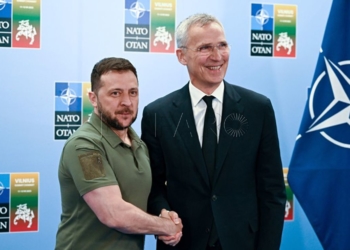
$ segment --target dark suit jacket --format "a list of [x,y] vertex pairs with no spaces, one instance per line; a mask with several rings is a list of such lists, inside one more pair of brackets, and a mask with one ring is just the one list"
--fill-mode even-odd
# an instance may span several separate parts
[[204,250],[208,241],[210,225],[214,219],[223,250],[263,249],[270,250],[279,249],[284,219],[285,204],[286,198],[277,131],[273,108],[269,99],[252,91],[224,82],[225,86],[222,119],[216,161],[216,170],[213,187],[211,189],[194,121],[188,84],[181,89],[159,99],[145,107],[142,120],[142,138],[149,148],[153,180],[153,184],[148,204],[149,212],[158,215],[163,208],[177,212],[183,223],[183,236],[180,242],[175,248],[167,246],[161,242],[157,242],[158,249],[171,249]]

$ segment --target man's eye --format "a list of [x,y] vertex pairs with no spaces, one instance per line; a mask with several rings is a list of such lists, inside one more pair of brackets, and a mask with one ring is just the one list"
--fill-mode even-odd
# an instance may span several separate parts
[[210,45],[204,45],[198,48],[200,49],[197,49],[201,52],[207,52],[212,50],[212,46]]
[[218,46],[219,49],[226,49],[228,46],[228,44],[223,42],[224,43],[219,43]]

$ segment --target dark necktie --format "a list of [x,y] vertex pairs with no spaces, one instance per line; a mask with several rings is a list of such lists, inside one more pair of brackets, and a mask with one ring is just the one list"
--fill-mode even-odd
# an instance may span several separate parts
[[[202,151],[205,161],[211,185],[213,188],[213,179],[215,172],[215,163],[217,143],[217,131],[216,120],[214,111],[212,107],[212,100],[215,98],[212,96],[204,96],[203,99],[206,103],[207,107],[205,115],[203,132]],[[214,220],[211,228],[209,240],[209,246],[213,245],[218,240],[218,236]]]
[[217,131],[215,115],[212,105],[213,96],[204,96],[203,99],[206,102],[207,106],[204,122],[203,135],[202,150],[206,165],[210,182],[212,185],[215,169],[215,158],[217,142]]

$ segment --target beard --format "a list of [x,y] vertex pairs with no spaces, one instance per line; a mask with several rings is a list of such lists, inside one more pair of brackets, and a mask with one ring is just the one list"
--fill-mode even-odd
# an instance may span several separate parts
[[134,122],[137,118],[138,111],[137,113],[137,110],[135,115],[134,115],[129,123],[130,124],[122,125],[122,124],[118,119],[116,115],[121,114],[125,114],[125,113],[129,114],[133,114],[133,111],[127,107],[121,109],[115,112],[114,111],[115,117],[116,118],[112,118],[112,113],[104,109],[100,102],[97,103],[98,107],[98,110],[101,120],[107,124],[110,127],[117,130],[123,130],[129,128]]

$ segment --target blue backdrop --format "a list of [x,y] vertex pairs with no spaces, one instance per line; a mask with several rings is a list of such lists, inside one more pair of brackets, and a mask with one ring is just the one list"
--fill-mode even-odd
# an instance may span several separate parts
[[[174,53],[163,53],[128,51],[124,49],[124,30],[126,22],[126,3],[135,1],[108,0],[94,1],[37,1],[41,7],[40,16],[40,49],[26,48],[0,47],[0,81],[2,110],[0,114],[0,173],[39,173],[39,230],[35,232],[9,233],[0,233],[0,249],[12,249],[45,250],[54,248],[56,231],[59,223],[61,210],[59,186],[57,175],[58,163],[64,140],[55,140],[55,82],[89,82],[92,67],[99,59],[112,56],[128,58],[138,69],[140,88],[139,117],[132,127],[140,134],[141,114],[144,106],[155,99],[183,86],[188,80],[187,69],[178,62]],[[288,167],[307,98],[307,89],[311,84],[332,0],[307,1],[301,0],[289,0],[267,1],[267,5],[296,5],[296,56],[292,58],[269,56],[251,56],[252,3],[266,4],[262,1],[202,0],[181,0],[157,1],[177,3],[174,10],[176,26],[184,18],[196,12],[206,12],[217,16],[224,25],[228,42],[231,46],[231,55],[228,71],[225,78],[228,82],[243,86],[264,94],[270,98],[275,108],[282,155],[283,167]],[[285,222],[281,250],[323,249],[298,203],[294,198],[294,207],[293,220]],[[154,236],[147,236],[145,249],[155,249]],[[151,0],[141,1],[149,11]],[[16,0],[6,0],[7,4],[15,4]],[[0,25],[1,21],[1,3],[0,5]]]

